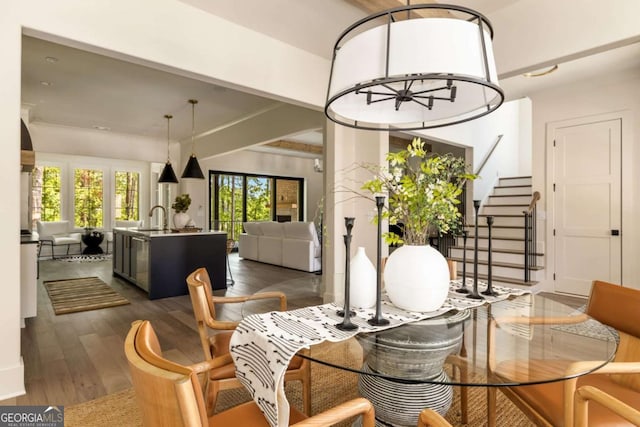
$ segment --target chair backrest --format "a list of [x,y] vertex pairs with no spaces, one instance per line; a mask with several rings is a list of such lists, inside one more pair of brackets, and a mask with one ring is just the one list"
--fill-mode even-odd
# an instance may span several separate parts
[[163,358],[160,346],[156,335],[149,321],[135,321],[132,326],[125,340],[125,354],[128,361],[137,401],[142,414],[143,424],[147,426],[186,426],[191,427],[208,425],[205,406],[199,382],[195,373],[192,369],[175,363]]
[[186,279],[194,313],[200,336],[203,349],[208,359],[213,357],[211,351],[207,329],[207,325],[212,324],[215,320],[215,306],[212,301],[211,282],[206,268],[199,268],[191,273]]
[[39,237],[41,240],[54,235],[60,235],[69,233],[69,220],[62,220],[60,221],[37,221],[37,230]]
[[[602,281],[594,281],[587,306],[586,313],[600,322],[616,329],[620,336],[620,341],[615,358],[615,362],[640,362],[640,317],[638,313],[640,309],[640,290],[622,286]],[[620,384],[640,392],[640,374],[623,374],[619,375],[611,375],[612,379]]]

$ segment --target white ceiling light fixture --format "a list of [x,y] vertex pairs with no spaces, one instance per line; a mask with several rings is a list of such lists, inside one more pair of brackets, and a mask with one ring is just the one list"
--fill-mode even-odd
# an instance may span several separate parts
[[[504,102],[504,94],[498,83],[492,46],[493,31],[489,20],[480,13],[465,7],[436,3],[404,6],[373,14],[353,24],[340,35],[335,45],[325,109],[326,116],[334,122],[354,128],[373,130],[413,130],[434,128],[461,123],[481,117],[496,110]],[[372,28],[374,21],[383,23]]]

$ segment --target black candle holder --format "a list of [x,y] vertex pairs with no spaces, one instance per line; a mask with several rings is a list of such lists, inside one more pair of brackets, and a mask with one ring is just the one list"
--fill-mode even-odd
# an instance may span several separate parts
[[345,217],[345,223],[347,234],[343,236],[346,250],[345,263],[345,278],[344,301],[344,310],[338,312],[337,314],[343,316],[343,321],[335,326],[342,330],[354,330],[358,328],[358,326],[351,322],[350,317],[356,313],[350,310],[350,254],[351,232],[354,224],[355,218],[349,217]]
[[471,292],[467,295],[467,298],[476,299],[483,299],[482,295],[478,294],[478,242],[479,238],[478,233],[478,222],[479,218],[478,215],[480,204],[480,200],[474,200],[473,203],[475,211],[475,224],[474,257],[474,265],[473,288]]
[[382,222],[382,211],[384,204],[385,196],[375,196],[378,214],[377,219],[377,260],[376,271],[377,275],[376,288],[376,312],[374,316],[368,320],[368,324],[375,326],[382,326],[387,325],[390,323],[388,319],[383,318],[381,304],[382,306],[382,280],[381,276],[382,272],[381,270],[382,258],[381,254]]
[[494,216],[489,216],[486,218],[488,227],[488,257],[487,280],[487,289],[481,293],[487,296],[496,296],[499,294],[493,290],[492,285],[492,227],[494,220]]
[[455,292],[467,294],[470,292],[466,285],[466,245],[468,232],[465,230],[462,231],[463,243],[463,257],[462,278],[462,282],[461,287],[455,290],[457,291]]

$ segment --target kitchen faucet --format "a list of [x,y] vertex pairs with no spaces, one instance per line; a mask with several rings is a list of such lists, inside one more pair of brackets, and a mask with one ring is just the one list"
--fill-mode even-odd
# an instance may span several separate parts
[[156,208],[160,208],[162,210],[163,214],[163,230],[167,230],[168,228],[168,221],[167,212],[165,207],[161,205],[154,205],[149,212],[149,217],[153,217],[153,213]]

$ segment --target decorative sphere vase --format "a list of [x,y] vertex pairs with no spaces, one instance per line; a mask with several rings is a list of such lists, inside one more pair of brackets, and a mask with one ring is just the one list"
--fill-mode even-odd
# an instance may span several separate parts
[[181,229],[185,228],[185,227],[190,220],[190,219],[189,215],[183,212],[176,212],[173,217],[173,221],[175,229]]
[[392,252],[385,265],[384,275],[385,289],[390,300],[395,306],[409,311],[424,312],[434,311],[443,306],[448,294],[450,276],[447,261],[440,252],[428,245],[422,246],[404,245]]
[[358,247],[356,253],[350,261],[350,303],[353,307],[360,308],[369,308],[374,306],[376,302],[376,270],[372,263],[367,256],[364,247]]

